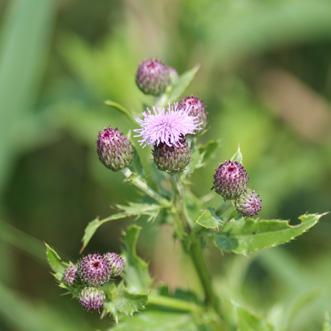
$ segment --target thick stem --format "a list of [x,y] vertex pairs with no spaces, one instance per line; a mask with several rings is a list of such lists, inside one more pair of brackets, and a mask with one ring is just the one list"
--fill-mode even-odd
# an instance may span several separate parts
[[164,308],[172,310],[177,310],[189,312],[196,312],[202,308],[196,304],[195,303],[182,300],[164,296],[151,294],[148,298],[148,304],[151,305],[155,305]]

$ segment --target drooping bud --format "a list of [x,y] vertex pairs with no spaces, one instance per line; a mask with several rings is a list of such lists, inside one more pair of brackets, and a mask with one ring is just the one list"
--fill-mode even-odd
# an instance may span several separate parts
[[125,266],[125,262],[123,258],[119,255],[118,254],[111,252],[109,252],[104,255],[108,262],[109,262],[111,269],[111,275],[112,277],[116,277],[121,275],[123,271]]
[[199,123],[199,127],[198,132],[200,132],[204,130],[207,124],[207,114],[205,110],[205,106],[202,100],[194,96],[190,96],[180,100],[178,108],[184,110],[185,110],[189,113],[188,114],[197,118]]
[[97,286],[101,285],[105,283],[110,279],[111,273],[111,267],[107,259],[103,256],[99,254],[89,254],[81,259],[79,263],[78,269],[78,273],[80,278],[82,282],[93,286]]
[[136,81],[137,85],[141,91],[145,94],[153,95],[158,96],[163,93],[171,82],[171,78],[174,74],[174,70],[170,70],[170,68],[160,61],[156,59],[148,59],[141,63],[137,70],[136,77]]
[[97,151],[100,161],[107,167],[114,171],[122,169],[130,165],[133,159],[134,155],[134,150],[132,145],[128,138],[124,135],[117,129],[107,128],[99,132],[97,143]]
[[186,139],[182,137],[179,145],[168,146],[165,142],[154,146],[153,153],[154,161],[156,165],[160,170],[165,171],[171,174],[182,172],[189,163],[191,156],[191,151]]
[[100,289],[93,287],[85,287],[87,288],[83,288],[79,296],[79,299],[80,303],[87,311],[100,310],[103,306],[105,299],[105,293]]
[[239,162],[235,161],[224,161],[216,170],[214,177],[214,187],[215,191],[219,194],[226,200],[232,200],[238,198],[245,190],[247,186],[248,179],[248,175],[245,169]]
[[238,212],[244,216],[251,216],[249,217],[255,216],[261,211],[262,205],[262,201],[260,197],[254,190],[248,189],[242,193],[235,201],[235,206]]
[[72,286],[76,280],[77,278],[77,266],[73,264],[70,264],[65,270],[63,274],[63,282],[68,286]]

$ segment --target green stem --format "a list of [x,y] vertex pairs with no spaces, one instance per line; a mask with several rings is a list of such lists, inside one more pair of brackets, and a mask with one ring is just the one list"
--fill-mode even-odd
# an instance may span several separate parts
[[171,203],[156,192],[150,188],[146,182],[139,176],[134,173],[128,168],[123,168],[122,172],[129,182],[135,186],[150,197],[159,203],[160,205],[164,207],[169,207]]
[[148,298],[148,304],[150,305],[154,305],[162,307],[167,309],[184,311],[191,312],[196,312],[202,308],[196,304],[195,303],[182,300],[164,296],[151,294]]

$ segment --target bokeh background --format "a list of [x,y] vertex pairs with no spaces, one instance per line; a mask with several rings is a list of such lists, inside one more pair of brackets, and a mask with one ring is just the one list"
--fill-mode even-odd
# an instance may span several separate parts
[[[194,177],[194,190],[199,196],[210,192],[212,172],[219,162],[231,156],[240,144],[253,186],[261,193],[264,203],[263,217],[292,219],[294,223],[301,213],[331,210],[331,1],[325,0],[9,0],[0,0],[0,7],[0,245],[0,331],[53,331],[92,330],[108,328],[110,324],[82,311],[77,303],[63,296],[55,284],[45,261],[42,241],[52,244],[65,258],[77,259],[83,228],[96,216],[107,216],[111,211],[110,206],[139,197],[137,192],[122,181],[120,175],[107,170],[96,160],[95,143],[97,131],[110,124],[127,132],[129,125],[125,118],[103,105],[105,99],[112,99],[138,112],[146,98],[135,87],[134,76],[138,64],[143,58],[158,57],[181,73],[200,63],[200,69],[187,93],[197,95],[205,101],[209,115],[210,130],[202,139],[219,139],[221,144],[216,157]],[[309,331],[320,330],[324,314],[331,309],[331,218],[327,215],[317,227],[297,240],[279,249],[268,250],[257,256],[235,259],[212,252],[209,257],[220,293],[231,292],[239,300],[272,319],[279,314],[280,307],[292,304],[286,314],[295,316],[291,330]],[[152,225],[147,225],[139,251],[150,264],[155,278],[174,286],[195,287],[191,274],[183,271],[187,263],[179,258],[168,230],[156,235]],[[120,233],[130,220],[105,226],[97,234],[87,250],[121,250]]]

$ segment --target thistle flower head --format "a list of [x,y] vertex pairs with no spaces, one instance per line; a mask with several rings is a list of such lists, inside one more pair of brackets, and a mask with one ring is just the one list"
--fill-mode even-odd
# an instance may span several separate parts
[[79,300],[81,305],[88,311],[99,310],[101,309],[103,305],[105,300],[105,296],[104,292],[100,289],[93,287],[85,287],[87,288],[83,288],[81,292],[80,291]]
[[124,135],[117,129],[111,128],[109,127],[99,132],[97,143],[97,151],[100,161],[107,167],[115,171],[122,169],[128,166],[132,161],[134,155],[134,151],[132,146],[128,138]]
[[262,201],[260,197],[254,190],[248,189],[242,193],[236,200],[235,202],[235,206],[238,212],[244,216],[251,216],[249,217],[255,216],[261,211],[262,205]]
[[107,259],[103,256],[99,254],[89,254],[81,259],[79,263],[78,271],[81,281],[89,285],[96,286],[101,285],[105,283],[110,279],[111,273],[111,268],[109,263]]
[[63,276],[63,282],[68,286],[72,286],[74,283],[77,277],[77,266],[73,264],[70,264],[65,270]]
[[214,177],[214,185],[215,191],[219,194],[226,200],[230,200],[235,199],[240,196],[240,194],[244,192],[247,186],[248,178],[247,172],[243,166],[239,162],[235,161],[225,161],[217,168]]
[[109,252],[104,255],[105,259],[106,258],[110,265],[111,269],[111,275],[112,277],[116,277],[121,275],[123,271],[125,266],[125,262],[123,258],[119,255],[115,253],[111,252]]
[[199,131],[201,131],[206,127],[207,123],[207,114],[205,110],[205,106],[202,100],[197,97],[193,96],[188,96],[180,101],[178,107],[187,111],[190,116],[192,116],[197,117],[200,123]]
[[180,146],[182,137],[188,134],[192,134],[196,132],[200,126],[199,119],[196,117],[189,115],[186,109],[179,109],[177,103],[164,108],[155,107],[151,110],[144,111],[142,118],[138,118],[137,121],[140,125],[140,128],[135,130],[138,136],[142,145],[158,145],[161,143],[171,146]]
[[169,146],[163,143],[156,146],[154,146],[153,153],[154,161],[157,166],[160,170],[165,171],[171,174],[177,173],[183,171],[190,161],[191,155],[191,150],[186,140],[183,136],[181,140],[179,146]]
[[148,59],[141,63],[138,68],[136,75],[136,82],[138,87],[143,93],[151,95],[157,96],[163,93],[168,85],[171,83],[171,78],[175,70],[170,68],[160,61],[156,59]]

